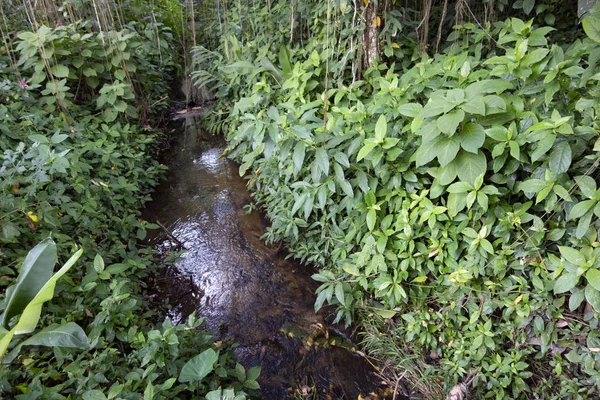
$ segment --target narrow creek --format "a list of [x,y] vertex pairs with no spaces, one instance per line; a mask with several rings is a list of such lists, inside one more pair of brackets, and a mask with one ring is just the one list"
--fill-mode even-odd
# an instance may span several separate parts
[[[258,212],[247,214],[243,207],[251,201],[244,179],[240,178],[237,164],[220,156],[226,144],[223,140],[200,130],[198,119],[188,118],[181,121],[171,135],[170,145],[162,160],[169,168],[166,179],[157,189],[143,216],[150,222],[158,221],[188,250],[166,268],[164,276],[157,278],[159,294],[169,300],[171,308],[167,316],[177,323],[193,312],[206,318],[206,325],[220,338],[230,337],[240,345],[235,351],[236,359],[246,367],[261,365],[262,371],[259,381],[263,398],[276,400],[293,398],[356,399],[378,391],[380,381],[367,361],[353,350],[347,334],[328,324],[323,313],[314,313],[316,283],[310,278],[311,269],[296,262],[285,259],[286,254],[275,247],[266,246],[260,238],[265,231],[266,223]],[[150,238],[151,244],[163,255],[176,250],[177,243],[163,230],[156,230]]]

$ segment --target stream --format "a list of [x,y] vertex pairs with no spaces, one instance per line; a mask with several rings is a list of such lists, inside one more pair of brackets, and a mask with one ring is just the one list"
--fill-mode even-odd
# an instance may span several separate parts
[[[164,269],[163,276],[156,279],[160,296],[168,300],[171,306],[167,316],[177,324],[193,312],[206,318],[205,325],[219,338],[230,338],[239,345],[234,354],[237,360],[247,368],[256,365],[261,365],[260,392],[264,399],[320,398],[327,399],[353,399],[383,390],[372,366],[361,356],[355,352],[348,333],[328,324],[323,312],[315,313],[313,306],[317,284],[310,278],[311,268],[286,258],[286,253],[274,246],[267,246],[260,238],[268,224],[258,212],[246,213],[243,207],[252,201],[245,180],[238,175],[238,165],[220,155],[226,146],[224,140],[200,130],[199,120],[188,118],[183,120],[171,134],[168,150],[164,152],[162,162],[169,167],[166,179],[156,190],[144,213],[144,218],[152,223],[158,221],[188,250]],[[158,229],[149,237],[150,243],[164,256],[177,250],[177,243],[164,230]]]

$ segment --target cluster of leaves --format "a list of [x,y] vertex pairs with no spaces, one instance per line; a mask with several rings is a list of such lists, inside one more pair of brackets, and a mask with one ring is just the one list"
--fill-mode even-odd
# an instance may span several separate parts
[[468,25],[460,28],[462,42],[431,58],[425,56],[409,65],[380,65],[365,72],[364,79],[348,86],[338,83],[326,88],[327,52],[296,56],[284,47],[278,54],[283,81],[276,86],[267,84],[270,73],[260,68],[260,57],[244,60],[253,68],[246,82],[253,89],[240,92],[229,115],[228,154],[241,163],[240,174],[247,176],[257,202],[263,206],[272,224],[266,235],[268,240],[287,242],[294,255],[323,268],[314,278],[322,283],[317,292],[316,310],[327,303],[337,307],[336,321],[351,322],[358,308],[391,319],[392,336],[402,349],[407,343],[421,349],[415,353],[435,355],[431,368],[450,385],[477,370],[474,389],[481,398],[524,398],[533,392],[545,398],[586,398],[598,395],[600,345],[597,331],[600,308],[599,207],[600,192],[597,187],[600,47],[589,38],[564,45],[549,44],[546,37],[553,30],[514,18],[495,25],[493,33]]
[[[0,286],[7,289],[0,304],[3,313],[0,344],[7,352],[0,367],[0,393],[6,398],[161,399],[187,398],[202,395],[209,399],[245,399],[247,389],[257,389],[258,368],[247,370],[232,360],[230,343],[218,342],[200,327],[202,321],[191,317],[186,324],[174,325],[167,319],[159,327],[152,324],[155,315],[144,302],[144,289],[154,273],[151,248],[138,247],[137,241],[146,237],[147,230],[157,227],[140,218],[140,211],[165,169],[155,160],[157,133],[141,126],[140,104],[167,96],[168,53],[173,39],[160,23],[135,30],[92,32],[82,23],[51,28],[42,25],[36,32],[11,33],[12,41],[0,53]],[[48,260],[64,260],[79,247],[84,251],[81,259],[58,281],[62,271],[50,278],[54,262],[47,268],[32,268],[27,251],[49,235],[57,242],[42,241]],[[42,331],[33,332],[37,323],[27,304],[38,304],[38,293],[47,302],[50,283],[54,297],[46,306],[39,322]],[[155,41],[158,33],[160,49],[142,37],[151,34]],[[34,333],[23,341],[20,335]]]

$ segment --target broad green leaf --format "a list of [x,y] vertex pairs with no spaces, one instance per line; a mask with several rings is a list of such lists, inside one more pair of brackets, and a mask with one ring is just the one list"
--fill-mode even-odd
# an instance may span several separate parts
[[556,139],[556,135],[550,133],[550,131],[546,131],[544,137],[538,142],[536,147],[534,151],[530,154],[532,162],[534,162],[538,160],[549,151],[552,147]]
[[596,181],[591,177],[586,175],[576,178],[576,183],[581,191],[585,197],[592,199],[595,197],[596,187]]
[[484,128],[480,124],[469,123],[464,126],[459,136],[461,147],[465,150],[472,153],[477,153],[478,151],[483,145],[485,141],[486,135]]
[[356,276],[360,276],[360,272],[358,268],[355,263],[345,263],[342,268],[345,272],[351,275]]
[[44,303],[52,299],[54,295],[54,290],[58,279],[71,269],[82,254],[84,250],[80,249],[64,264],[62,268],[53,275],[43,286],[32,301],[27,306],[23,312],[16,326],[15,335],[33,332],[39,320],[41,314],[41,310]]
[[377,145],[376,143],[366,143],[361,149],[358,154],[357,157],[357,161],[360,161],[366,157]]
[[465,112],[472,114],[485,116],[486,112],[486,107],[482,97],[476,97],[461,105],[461,109]]
[[576,266],[580,266],[584,265],[586,261],[584,255],[580,251],[570,247],[564,246],[559,246],[559,250],[562,257],[567,261],[575,265]]
[[53,270],[57,260],[57,253],[56,246],[53,240],[49,238],[44,240],[29,251],[20,269],[19,275],[15,284],[6,289],[5,308],[4,312],[0,317],[0,324],[8,329],[8,324],[11,318],[23,312],[27,305],[33,300],[40,290],[48,281],[52,275]]
[[297,175],[302,168],[304,162],[305,154],[305,145],[303,142],[299,142],[294,146],[293,159],[294,166],[293,171],[294,175]]
[[376,211],[372,209],[368,211],[366,219],[368,229],[372,232],[375,226],[376,218]]
[[585,289],[585,297],[589,304],[593,307],[596,312],[600,312],[600,291],[599,291],[589,284]]
[[89,347],[89,340],[82,328],[74,322],[70,322],[62,325],[52,325],[42,330],[22,343],[23,346],[30,345],[38,345],[52,347],[63,347],[84,349]]
[[523,10],[526,15],[529,15],[533,9],[533,8],[535,5],[535,0],[523,0],[522,6],[523,4]]
[[586,200],[578,203],[571,209],[568,216],[570,220],[581,218],[584,215],[596,205],[597,201],[595,200]]
[[595,268],[590,268],[586,273],[586,278],[589,284],[593,286],[596,290],[600,290],[600,272],[599,270]]
[[496,114],[498,113],[502,113],[506,111],[506,102],[502,97],[494,95],[489,95],[482,98],[486,106],[486,115]]
[[100,273],[104,271],[105,266],[104,261],[101,255],[100,254],[96,254],[95,258],[93,263],[94,269],[97,273]]
[[588,15],[583,19],[582,23],[584,30],[588,37],[596,42],[600,43],[600,18],[595,15]]
[[420,104],[414,103],[409,103],[401,105],[398,109],[398,111],[401,115],[412,118],[416,117],[421,112],[423,108]]
[[440,131],[444,133],[449,135],[453,135],[456,131],[459,125],[465,118],[465,114],[463,110],[459,110],[452,112],[448,113],[438,118],[437,122],[437,126]]
[[571,164],[572,160],[572,152],[568,142],[564,141],[557,144],[552,151],[550,155],[549,162],[549,167],[555,177],[562,173],[567,172]]
[[485,155],[480,151],[476,154],[470,153],[462,150],[458,155],[456,160],[457,162],[457,172],[461,181],[474,184],[477,177],[485,173],[487,169],[487,161]]
[[465,192],[474,190],[474,188],[472,184],[465,182],[457,182],[447,187],[447,192],[452,193],[465,193]]
[[365,194],[365,202],[368,207],[369,207],[373,206],[376,202],[376,196],[374,192],[370,190]]
[[466,93],[467,99],[471,99],[482,94],[494,93],[498,95],[504,92],[509,89],[514,89],[513,85],[510,81],[506,80],[498,79],[491,79],[489,80],[484,80],[472,83],[465,89]]
[[63,275],[71,268],[80,257],[84,250],[80,249],[64,264],[62,268],[51,277],[43,286],[36,295],[27,305],[17,323],[11,330],[3,335],[0,339],[0,359],[4,355],[9,345],[11,340],[14,335],[24,334],[33,332],[40,318],[42,305],[53,297],[54,293],[54,289],[57,281]]
[[279,60],[280,64],[283,74],[284,80],[288,80],[292,74],[292,67],[290,61],[291,57],[290,49],[285,46],[281,46],[279,52]]
[[107,398],[102,391],[98,390],[89,390],[84,393],[83,392],[82,399],[85,400],[106,400]]
[[345,296],[343,288],[343,283],[339,282],[335,285],[335,294],[336,298],[342,306],[345,306]]
[[53,75],[58,78],[64,78],[68,77],[69,73],[69,68],[66,66],[61,64],[57,64],[53,66],[52,66],[51,70]]
[[445,166],[455,159],[457,154],[460,149],[460,143],[458,139],[454,136],[450,137],[440,136],[436,139],[434,148],[432,150],[437,158],[441,166]]
[[184,365],[179,376],[179,381],[183,383],[190,382],[199,382],[210,373],[213,371],[214,365],[218,360],[219,354],[210,348],[191,359]]
[[325,149],[321,147],[320,146],[317,150],[315,155],[317,166],[322,173],[327,176],[329,173],[329,158]]
[[419,117],[424,118],[433,117],[442,114],[446,113],[454,108],[454,104],[442,99],[435,99],[437,100],[432,100],[428,102],[420,113]]
[[544,181],[540,179],[528,179],[518,184],[518,188],[524,192],[529,193],[537,193],[548,186],[548,184]]
[[573,312],[574,311],[580,306],[582,302],[585,298],[585,294],[584,291],[578,288],[573,288],[569,299],[569,310]]
[[378,315],[385,319],[389,319],[394,317],[397,313],[396,311],[383,309],[378,308],[374,308],[376,309],[373,309],[373,312]]
[[382,142],[386,135],[387,129],[387,124],[386,120],[385,115],[382,114],[379,118],[376,124],[375,129],[375,138],[378,142]]
[[579,278],[576,273],[567,273],[560,276],[555,282],[554,289],[554,294],[558,294],[570,291],[572,289],[578,284]]
[[417,167],[425,165],[433,160],[436,156],[434,149],[437,143],[436,139],[431,141],[423,142],[417,150],[414,155],[416,164]]

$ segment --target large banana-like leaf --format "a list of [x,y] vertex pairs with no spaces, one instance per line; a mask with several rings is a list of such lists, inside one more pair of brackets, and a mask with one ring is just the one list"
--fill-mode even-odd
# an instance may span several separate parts
[[53,269],[57,261],[57,252],[55,242],[48,237],[32,249],[27,255],[24,261],[17,279],[16,283],[7,289],[6,294],[5,310],[0,317],[0,325],[8,329],[8,324],[11,318],[23,312],[25,308],[36,295],[52,275]]
[[35,329],[40,318],[42,306],[46,302],[52,299],[54,295],[54,291],[57,281],[61,277],[72,267],[82,254],[84,250],[80,249],[64,264],[62,268],[51,277],[42,287],[32,300],[26,306],[16,325],[9,331],[0,332],[0,359],[4,355],[14,335],[30,333]]

